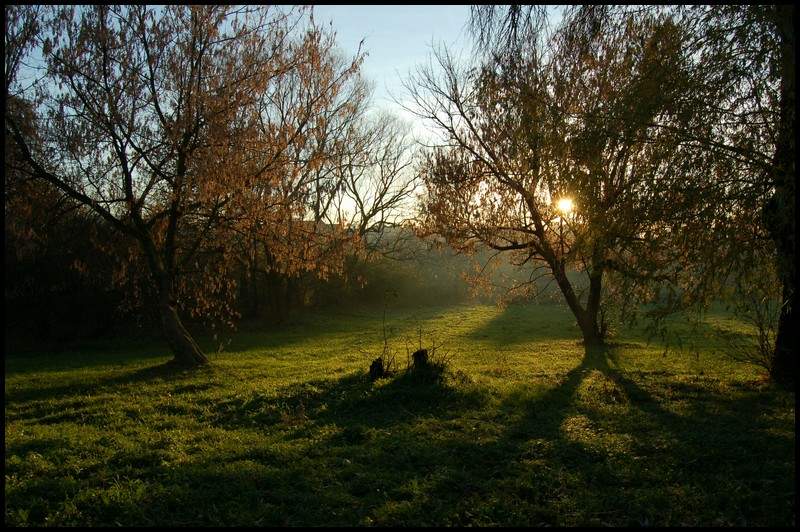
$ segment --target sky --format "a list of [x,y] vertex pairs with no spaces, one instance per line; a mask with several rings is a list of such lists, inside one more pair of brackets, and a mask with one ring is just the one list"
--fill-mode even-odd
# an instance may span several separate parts
[[363,49],[368,53],[362,68],[364,76],[374,84],[374,107],[394,113],[410,123],[413,132],[419,136],[426,136],[427,126],[394,102],[392,96],[401,101],[407,99],[402,82],[416,66],[427,63],[433,46],[443,44],[454,50],[468,49],[473,44],[468,29],[470,9],[469,5],[317,5],[313,9],[315,21],[322,23],[332,22],[340,48],[346,55],[353,56],[358,49],[360,41],[364,39]]

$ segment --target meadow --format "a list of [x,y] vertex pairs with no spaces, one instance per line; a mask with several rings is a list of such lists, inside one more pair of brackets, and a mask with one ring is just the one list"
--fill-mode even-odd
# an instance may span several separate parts
[[[198,370],[177,370],[163,364],[172,357],[165,346],[150,340],[99,341],[53,356],[49,351],[5,354],[5,525],[181,525],[328,525],[793,526],[795,522],[795,395],[767,383],[758,367],[730,359],[714,331],[725,328],[749,335],[745,326],[724,313],[711,313],[698,328],[677,319],[670,324],[671,349],[637,329],[620,330],[607,350],[585,351],[568,310],[559,305],[464,306],[389,309],[354,309],[307,313],[280,327],[244,325],[222,352],[215,352],[209,338],[201,341],[213,364]],[[408,355],[420,345],[437,348],[433,357],[447,368],[437,379],[423,379],[405,371]],[[384,346],[384,322],[389,350],[394,353],[398,371],[387,378],[371,381],[366,370]]]

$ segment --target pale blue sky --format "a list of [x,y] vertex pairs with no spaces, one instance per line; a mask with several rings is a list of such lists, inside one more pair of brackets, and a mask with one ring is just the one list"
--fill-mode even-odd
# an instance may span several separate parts
[[343,50],[350,55],[354,54],[362,37],[368,54],[363,69],[365,76],[376,83],[376,103],[387,103],[389,99],[386,89],[394,93],[401,89],[400,79],[418,64],[426,62],[431,49],[431,42],[460,48],[471,43],[467,27],[470,7],[466,5],[373,5],[316,5],[314,9],[314,18],[319,22],[332,22],[337,34],[337,41]]
[[406,99],[402,81],[417,65],[426,63],[431,52],[431,45],[445,44],[449,49],[469,51],[472,43],[468,28],[470,5],[318,5],[313,7],[315,20],[321,24],[331,21],[337,34],[337,41],[343,52],[350,56],[354,55],[362,38],[368,55],[363,65],[363,75],[375,85],[374,102],[377,107],[386,109],[413,123],[414,128],[418,133],[422,126],[393,102],[390,95],[400,100]]

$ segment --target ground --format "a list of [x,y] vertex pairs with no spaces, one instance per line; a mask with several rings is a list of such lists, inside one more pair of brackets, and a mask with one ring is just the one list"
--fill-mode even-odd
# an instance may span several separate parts
[[[5,389],[5,519],[7,525],[728,525],[793,526],[795,521],[795,395],[765,383],[760,368],[728,358],[714,331],[725,327],[748,332],[725,314],[712,315],[697,329],[676,321],[670,331],[672,350],[632,328],[619,332],[609,350],[585,352],[568,311],[555,305],[473,306],[389,310],[386,319],[388,341],[399,371],[390,378],[371,382],[367,375],[369,364],[383,349],[382,310],[312,313],[281,327],[246,326],[221,353],[210,353],[211,367],[184,372],[161,365],[171,357],[156,341],[97,342],[70,353],[7,353]],[[442,380],[421,380],[402,371],[420,340],[425,347],[440,346],[434,356],[448,363]]]

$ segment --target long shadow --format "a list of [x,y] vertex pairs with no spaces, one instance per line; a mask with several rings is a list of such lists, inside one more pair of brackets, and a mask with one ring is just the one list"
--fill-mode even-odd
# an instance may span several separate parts
[[167,347],[157,341],[140,341],[134,342],[130,345],[122,345],[119,340],[95,340],[75,350],[71,349],[56,353],[44,349],[23,353],[7,353],[4,357],[4,368],[7,375],[21,375],[33,374],[44,371],[49,372],[67,371],[83,369],[89,369],[102,366],[124,365],[137,361],[146,361],[154,359],[164,359],[169,357],[169,351]]
[[[736,400],[714,391],[706,381],[667,382],[617,370],[615,349],[587,349],[581,362],[543,392],[521,390],[499,398],[468,382],[421,381],[406,373],[375,384],[363,374],[307,382],[282,389],[209,402],[197,415],[197,421],[212,428],[254,432],[263,445],[194,454],[188,463],[163,465],[162,455],[143,446],[142,453],[124,462],[131,482],[168,479],[157,491],[141,490],[124,502],[83,508],[94,524],[162,525],[332,525],[577,525],[712,524],[725,511],[721,524],[787,524],[794,517],[793,483],[784,460],[793,456],[793,439],[760,431],[757,414],[780,408],[779,400],[748,389]],[[628,438],[620,451],[594,444],[605,431]],[[147,369],[128,375],[126,382],[163,378],[158,371]],[[578,438],[566,428],[572,423],[584,423],[586,438]],[[672,399],[686,403],[683,410],[669,407]],[[582,401],[582,396],[605,394],[596,401]],[[762,449],[766,456],[753,460],[753,451]],[[740,489],[728,489],[730,482],[742,482]]]
[[[6,389],[5,398],[7,404],[13,404],[12,408],[6,408],[6,423],[18,421],[31,421],[38,425],[49,425],[67,422],[104,427],[110,422],[107,393],[114,395],[120,393],[125,394],[128,389],[135,395],[143,384],[147,385],[151,393],[175,396],[182,394],[193,394],[219,385],[219,381],[226,378],[221,369],[213,366],[187,368],[168,363],[119,372],[109,375],[105,373],[92,379],[64,385],[48,387],[29,387],[18,389]],[[8,452],[15,450],[9,446]],[[165,409],[173,408],[167,405]]]
[[[284,458],[280,471],[271,471],[261,479],[260,489],[286,488],[287,478],[308,491],[302,496],[310,507],[323,509],[321,513],[309,511],[291,511],[263,524],[319,525],[324,524],[358,524],[381,508],[389,498],[403,502],[408,511],[398,513],[386,523],[408,525],[471,523],[463,512],[462,503],[465,496],[491,496],[492,479],[498,475],[514,475],[513,463],[522,443],[532,438],[559,440],[558,432],[576,390],[586,373],[599,364],[593,357],[585,357],[581,364],[566,374],[559,385],[549,390],[528,406],[522,419],[496,442],[475,443],[463,428],[464,419],[481,425],[490,398],[485,390],[465,383],[422,382],[411,374],[404,374],[375,387],[362,373],[335,380],[318,380],[279,391],[273,396],[259,395],[234,399],[216,406],[206,421],[226,429],[248,428],[270,432],[277,425],[288,428],[285,439],[312,439],[314,443],[305,449],[303,457]],[[192,483],[211,484],[223,481],[210,472],[218,468],[219,459],[190,467]],[[599,459],[593,451],[562,441],[562,454],[589,454]],[[321,477],[326,484],[344,487],[339,496],[314,487]],[[352,507],[335,517],[324,511],[342,504],[341,497]],[[274,493],[275,504],[292,505],[291,495]],[[252,453],[227,458],[233,463],[253,461]],[[321,440],[315,436],[321,429],[333,427],[333,431]],[[410,486],[429,485],[424,494],[417,493]],[[516,404],[504,407],[503,416],[520,407]],[[236,482],[234,473],[226,472],[224,482]],[[313,459],[316,467],[310,471],[304,460]],[[441,516],[446,521],[429,521],[431,515]],[[540,516],[540,522],[552,522],[552,516]],[[419,426],[439,428],[416,432]]]
[[[398,491],[406,480],[420,475],[446,457],[430,455],[437,450],[429,441],[410,441],[411,428],[419,418],[444,421],[481,408],[485,399],[436,382],[419,382],[406,375],[374,385],[364,374],[355,374],[336,380],[318,380],[293,386],[269,395],[253,394],[210,404],[205,424],[232,430],[251,429],[268,435],[276,430],[284,430],[284,440],[300,442],[326,426],[334,426],[334,430],[302,451],[281,451],[267,447],[226,453],[218,451],[197,456],[195,461],[167,468],[145,452],[115,464],[116,469],[124,467],[128,477],[134,479],[169,478],[170,491],[154,494],[143,492],[110,507],[105,504],[81,509],[85,519],[91,519],[92,524],[112,524],[115,520],[130,525],[159,523],[176,525],[205,524],[356,524],[384,501],[380,490]],[[132,382],[163,377],[161,369],[148,368],[118,377],[116,381]],[[32,496],[49,490],[66,488],[43,477],[28,483],[25,494]],[[18,445],[6,450],[13,454],[54,450],[55,442],[36,440],[35,444]],[[259,507],[261,522],[248,521],[246,507]],[[320,479],[343,487],[339,490],[326,490],[319,485]],[[344,503],[344,512],[336,517],[335,512]]]
[[[520,497],[511,504],[502,504],[487,519],[503,516],[504,524],[585,525],[708,524],[788,523],[794,516],[793,493],[784,460],[793,455],[794,440],[752,430],[741,436],[742,414],[753,415],[778,406],[758,392],[739,400],[721,398],[702,385],[680,385],[674,390],[692,400],[688,413],[682,416],[662,406],[664,402],[608,363],[615,360],[614,348],[588,348],[580,365],[570,371],[558,386],[525,403],[514,402],[506,407],[525,411],[491,445],[449,441],[444,445],[463,456],[490,456],[496,459],[475,470],[466,484],[462,475],[445,478],[431,491],[441,500],[449,497],[454,502],[452,523],[469,524],[476,514],[468,512],[469,505],[452,499],[453,492],[477,504],[504,482],[495,479],[517,479]],[[590,425],[629,428],[632,441],[629,452],[614,456],[606,450],[568,436],[561,425],[569,419],[587,419]],[[610,394],[614,401],[624,401],[639,414],[610,414],[580,405],[574,397],[585,377],[598,374],[618,385],[623,393]],[[757,509],[741,503],[731,517],[714,521],[708,506],[713,501],[717,509],[726,505],[714,500],[721,486],[734,480],[755,485],[749,496],[770,485],[771,496],[779,495],[773,504],[760,501]],[[566,494],[561,478],[543,472],[559,468],[570,473],[568,490],[576,503],[559,514],[557,502]],[[741,465],[747,454],[764,450],[774,459],[766,470],[763,463]],[[697,522],[672,521],[671,513],[696,516]],[[432,509],[428,503],[408,509],[407,517]],[[661,492],[651,486],[669,482],[679,487]],[[536,482],[521,481],[520,472],[530,473]],[[697,490],[682,498],[680,490]],[[537,466],[526,468],[524,462],[531,461]],[[683,506],[693,509],[688,512],[679,511]],[[595,485],[606,486],[596,493]],[[568,520],[563,513],[573,512]]]
[[[374,340],[379,342],[382,307],[359,307],[350,311],[336,312],[312,311],[296,316],[286,323],[278,324],[255,320],[242,323],[237,331],[228,331],[222,334],[224,341],[231,341],[224,346],[223,357],[232,352],[257,350],[261,351],[282,350],[303,344],[316,345],[325,345],[329,340],[346,342],[363,336],[365,329],[370,335],[374,331]],[[46,371],[50,372],[89,369],[101,366],[110,366],[159,358],[167,359],[171,356],[169,350],[157,333],[146,337],[117,337],[88,340],[57,353],[42,346],[21,352],[6,352],[4,358],[6,375],[23,375]],[[202,349],[208,354],[218,351],[219,343],[206,331],[192,326],[192,333]],[[412,309],[401,308],[391,310],[387,320],[394,321],[400,320],[412,313]],[[444,306],[426,310],[426,314],[440,312],[450,308]],[[279,356],[293,357],[293,353],[285,353]]]
[[[518,503],[514,498],[531,499],[534,503],[521,513],[502,503],[481,517],[490,523],[500,523],[506,526],[554,525],[563,524],[556,505],[549,504],[549,495],[560,492],[559,479],[555,475],[539,474],[523,465],[527,461],[537,462],[544,458],[545,469],[568,468],[586,483],[588,472],[580,470],[581,464],[604,462],[603,458],[597,451],[565,438],[561,426],[575,409],[574,400],[577,391],[587,374],[604,366],[604,360],[596,351],[587,350],[579,365],[567,372],[557,385],[531,397],[508,397],[499,407],[501,414],[507,421],[501,435],[482,444],[465,440],[445,442],[446,452],[465,457],[478,467],[470,467],[468,474],[459,473],[442,479],[431,489],[434,499],[450,501],[449,523],[459,525],[470,524],[475,520],[477,512],[471,511],[470,506],[493,496],[492,491],[503,485],[503,492],[510,488],[511,506]],[[411,519],[415,512],[431,511],[430,502],[426,501],[419,507],[406,511],[406,518]],[[516,481],[527,472],[533,475],[534,483]]]
[[6,386],[5,399],[7,404],[15,403],[59,401],[68,398],[84,395],[94,395],[106,389],[113,389],[119,386],[133,385],[160,381],[175,383],[203,376],[211,376],[216,374],[219,370],[212,365],[195,368],[186,368],[167,362],[161,364],[130,370],[115,371],[112,375],[104,374],[68,384],[44,387],[38,386],[31,386],[9,390]]
[[[53,350],[43,343],[38,346],[30,346],[23,351],[6,351],[4,357],[6,375],[22,375],[45,371],[65,371],[121,364],[158,358],[168,358],[172,355],[158,332],[142,336],[118,336],[92,339],[71,343],[68,348]],[[345,318],[340,316],[334,317],[318,313],[311,313],[299,316],[288,323],[279,325],[253,321],[243,324],[238,331],[228,331],[222,335],[231,341],[225,351],[240,350],[281,348],[300,343],[319,341],[327,336],[342,332]],[[219,345],[209,332],[196,326],[190,326],[191,332],[202,349],[207,353],[216,353]],[[359,321],[370,321],[369,315],[358,315]]]
[[512,304],[507,306],[496,316],[487,322],[471,331],[467,338],[474,341],[488,342],[495,346],[509,346],[533,341],[568,340],[580,337],[579,330],[570,328],[575,319],[566,307],[556,304]]
[[[237,397],[210,405],[210,422],[221,427],[232,429],[253,425],[265,428],[293,417],[311,421],[313,426],[323,426],[331,424],[350,432],[373,428],[384,428],[399,425],[421,417],[445,418],[452,419],[467,410],[481,409],[487,399],[486,392],[475,387],[467,388],[449,385],[441,381],[422,381],[411,373],[403,372],[391,379],[373,383],[366,374],[360,373],[351,374],[336,380],[321,379],[291,386],[270,394],[254,393],[248,397]],[[304,426],[303,431],[307,432],[312,427]]]
[[[421,419],[445,422],[483,408],[488,397],[480,391],[405,374],[374,384],[363,374],[354,374],[335,380],[319,380],[291,386],[268,396],[255,393],[247,397],[234,397],[225,402],[209,402],[207,414],[200,414],[199,422],[220,428],[263,432],[266,439],[282,431],[282,441],[305,442],[283,448],[266,445],[237,452],[231,450],[200,454],[191,462],[165,467],[162,463],[163,453],[143,447],[136,456],[115,458],[115,470],[123,470],[130,482],[169,478],[170,490],[156,493],[142,492],[111,507],[103,506],[80,508],[93,524],[112,524],[116,521],[130,525],[161,524],[320,525],[357,524],[385,500],[386,490],[401,491],[404,483],[446,457],[429,457],[434,448],[429,441],[416,439],[411,428]],[[31,494],[53,488],[46,478],[29,483]],[[321,439],[314,434],[327,427],[334,427]],[[259,508],[259,519],[249,519],[253,508]],[[152,378],[153,371],[142,371],[140,378]],[[10,450],[16,454],[30,449],[17,446]]]

